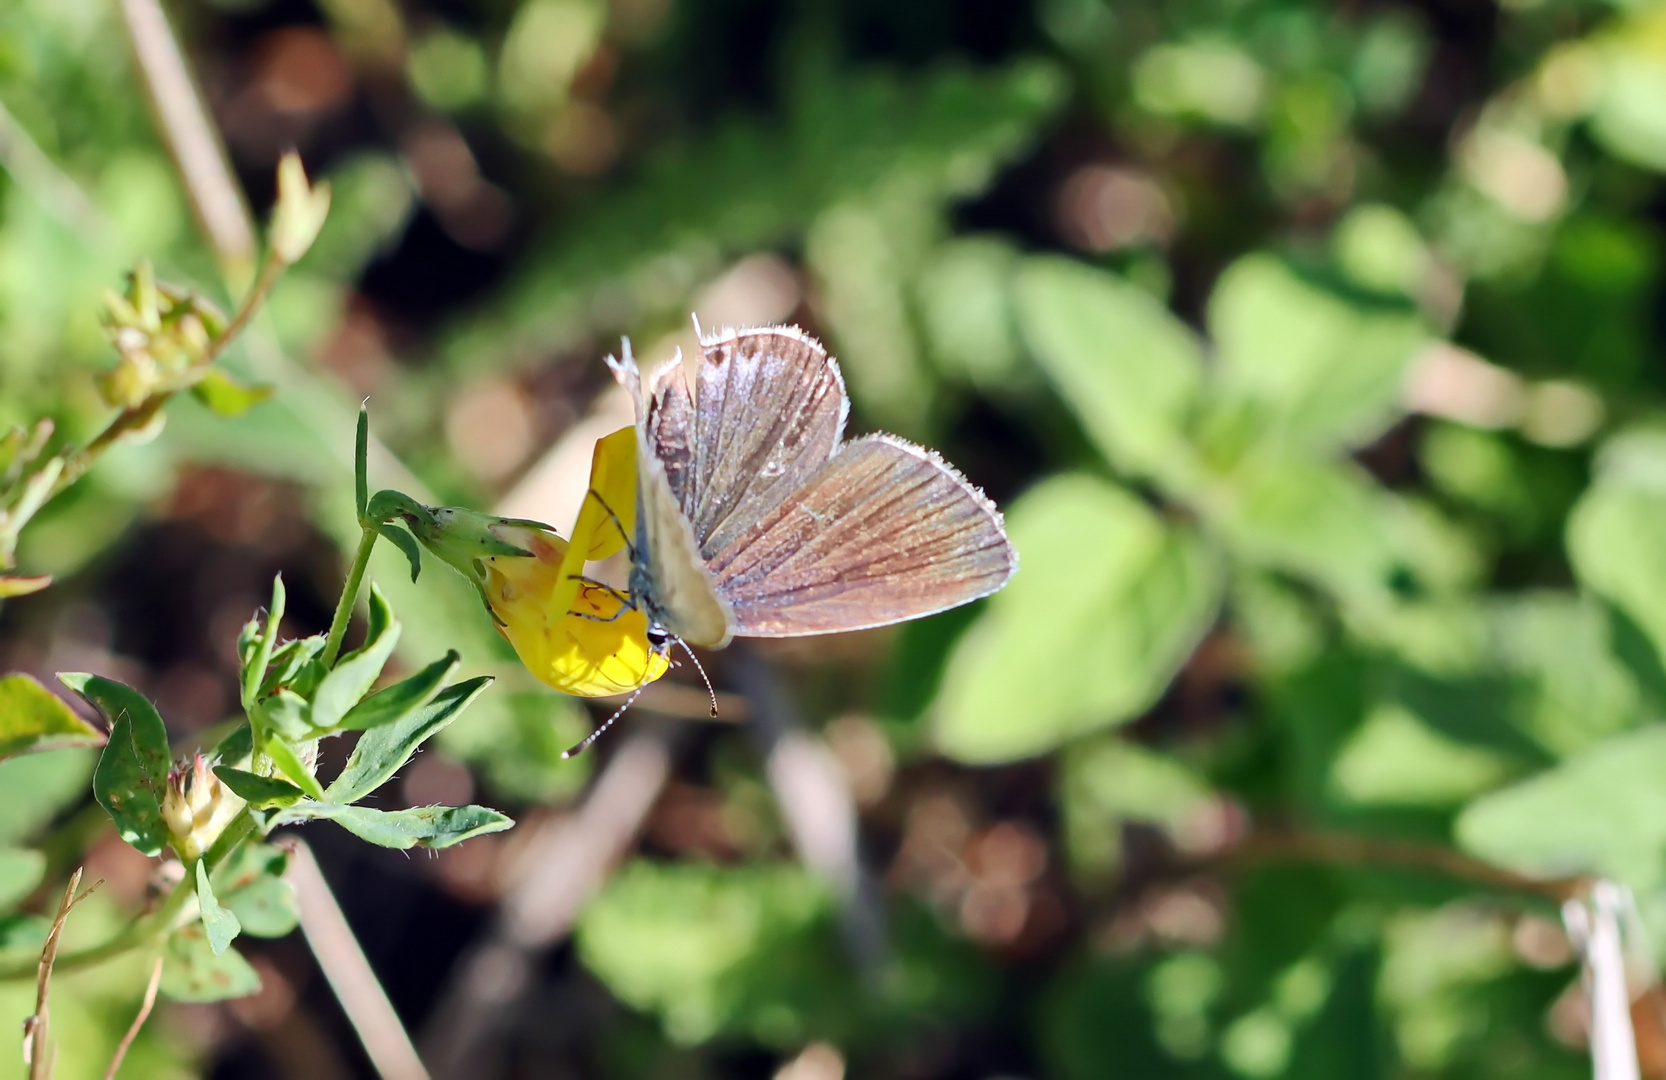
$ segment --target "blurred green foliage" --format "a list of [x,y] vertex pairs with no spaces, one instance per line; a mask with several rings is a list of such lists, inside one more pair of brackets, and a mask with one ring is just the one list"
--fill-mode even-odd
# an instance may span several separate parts
[[[110,456],[25,532],[20,561],[85,607],[137,542],[205,465],[297,487],[311,534],[350,548],[351,402],[373,393],[380,436],[439,501],[488,506],[586,406],[617,335],[668,353],[688,320],[798,320],[828,341],[847,374],[858,424],[929,441],[1001,498],[1023,570],[986,604],[789,664],[808,713],[848,765],[840,731],[877,731],[890,772],[863,805],[864,848],[884,873],[892,918],[889,958],[866,971],[841,947],[838,893],[787,860],[753,763],[695,771],[742,838],[715,848],[656,839],[621,868],[578,923],[576,958],[618,1005],[590,1036],[599,1075],[759,1075],[746,1053],[784,1062],[812,1039],[836,1044],[854,1076],[1569,1077],[1589,1074],[1579,1043],[1577,973],[1543,897],[1494,893],[1435,871],[1256,849],[1256,838],[1343,834],[1451,851],[1531,875],[1607,874],[1630,886],[1656,943],[1666,943],[1666,381],[1662,378],[1666,8],[1656,0],[1516,0],[1504,4],[1033,0],[1020,4],[617,0],[220,2],[174,9],[252,199],[290,141],[333,183],[334,212],[230,367],[278,393],[236,421],[181,401],[160,440]],[[84,442],[106,418],[91,377],[115,364],[98,323],[99,295],[139,258],[230,301],[139,90],[115,4],[15,0],[0,15],[0,425],[52,417],[64,439]],[[370,571],[405,619],[400,656],[411,669],[451,648],[504,684],[436,740],[503,803],[570,799],[589,768],[558,757],[587,728],[583,714],[520,676],[464,586],[437,571],[413,587],[397,553],[380,552]],[[0,762],[0,911],[0,957],[39,948],[46,882],[70,861],[93,762],[84,749],[59,749]],[[65,977],[55,1001],[66,1077],[99,1075],[143,985],[138,962]],[[78,609],[51,594],[6,603],[7,665],[43,666]],[[188,1049],[150,1028],[123,1075],[189,1075]],[[506,468],[481,466],[475,445],[513,420],[529,431]],[[284,912],[220,887],[245,929],[283,932]],[[175,995],[211,946],[181,939]],[[90,903],[85,940],[110,932],[119,913]],[[25,1016],[32,999],[9,982],[0,1013]]]

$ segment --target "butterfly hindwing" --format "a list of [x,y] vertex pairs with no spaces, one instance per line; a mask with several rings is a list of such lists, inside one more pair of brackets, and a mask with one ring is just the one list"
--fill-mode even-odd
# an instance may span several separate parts
[[736,635],[778,637],[838,632],[890,624],[948,609],[998,590],[1016,569],[1016,557],[993,504],[932,452],[889,435],[858,439],[844,446],[789,498],[781,501],[706,562],[719,595],[732,606]]

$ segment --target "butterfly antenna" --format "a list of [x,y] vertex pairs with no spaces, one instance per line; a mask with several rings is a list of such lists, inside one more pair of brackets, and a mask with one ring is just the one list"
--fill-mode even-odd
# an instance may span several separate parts
[[562,760],[572,759],[582,753],[594,743],[628,710],[645,688],[646,683],[632,692],[623,704],[608,717],[589,735],[576,745],[561,754]]
[[673,639],[685,652],[700,676],[707,690],[710,701],[710,717],[714,719],[718,717],[718,708],[715,692],[707,674],[690,647],[678,636]]

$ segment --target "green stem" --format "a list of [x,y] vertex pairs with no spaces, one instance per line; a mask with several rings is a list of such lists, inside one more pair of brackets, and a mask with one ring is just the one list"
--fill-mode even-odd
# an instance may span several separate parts
[[[91,966],[136,948],[158,944],[177,928],[180,914],[187,902],[195,897],[195,880],[187,874],[154,911],[135,920],[114,937],[96,946],[57,956],[53,971],[60,972]],[[255,824],[252,816],[246,808],[233,819],[203,859],[212,870],[254,832]],[[37,957],[25,957],[0,965],[0,982],[36,977],[38,965]]]
[[362,581],[378,534],[373,527],[365,527],[334,615],[321,661],[326,668],[332,667],[338,657]]

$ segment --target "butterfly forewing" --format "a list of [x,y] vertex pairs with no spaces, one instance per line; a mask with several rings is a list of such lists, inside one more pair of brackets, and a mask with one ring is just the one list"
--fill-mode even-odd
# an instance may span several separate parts
[[690,457],[685,439],[688,399],[677,360],[663,365],[649,373],[646,387],[627,348],[624,361],[609,359],[609,364],[622,387],[631,395],[636,410],[637,456],[637,522],[630,584],[633,597],[646,607],[649,619],[688,642],[714,648],[727,644],[732,635],[733,620],[726,603],[718,597],[668,476],[668,466],[684,473]]
[[[791,326],[728,332],[703,340],[692,417],[692,460],[681,482],[667,473],[703,554],[708,557],[723,549],[811,479],[839,446],[849,403],[837,365],[819,344]],[[666,425],[667,446],[675,446],[680,436]]]
[[1016,559],[994,505],[931,452],[890,436],[874,436],[847,443],[794,493],[757,516],[750,527],[707,560],[718,594],[732,607],[735,635],[778,637],[838,632],[890,624],[954,607],[998,590],[1016,569]]

